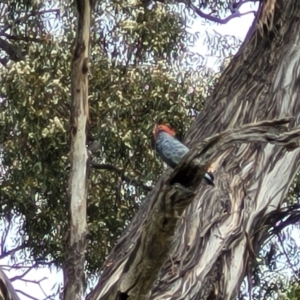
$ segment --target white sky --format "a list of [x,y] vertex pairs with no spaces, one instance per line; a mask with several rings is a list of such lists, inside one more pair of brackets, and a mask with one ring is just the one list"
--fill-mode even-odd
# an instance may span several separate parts
[[[54,292],[52,289],[56,282],[62,282],[63,279],[62,272],[58,272],[54,269],[45,268],[41,270],[33,270],[26,275],[25,279],[32,280],[39,280],[44,277],[47,278],[40,283],[45,293],[44,295],[39,286],[31,283],[25,283],[20,280],[13,282],[12,283],[15,289],[21,290],[34,297],[41,300],[46,298],[45,294],[49,295]],[[197,31],[201,33],[201,37],[205,38],[205,29],[213,34],[214,30],[223,35],[234,35],[242,40],[243,40],[254,18],[253,14],[249,15],[246,15],[239,18],[235,18],[231,20],[226,24],[221,24],[219,25],[213,24],[209,26],[203,26],[203,20],[199,17],[195,22],[191,31]],[[203,40],[200,39],[196,44],[194,49],[200,52],[200,54],[208,56],[208,60],[207,67],[215,69],[216,67],[216,60],[208,55],[206,51],[209,51],[203,45]],[[5,273],[11,278],[17,275],[21,275],[19,271],[13,270],[8,271],[4,269]],[[244,12],[254,9],[247,4],[241,7],[240,12]],[[8,265],[8,260],[5,259],[0,260],[0,265]],[[25,300],[30,299],[19,293],[20,299]],[[59,299],[58,297],[54,299]]]
[[[211,68],[215,70],[219,68],[219,64],[216,58],[210,55],[210,49],[208,49],[206,45],[203,45],[206,35],[206,31],[212,35],[216,32],[222,35],[231,35],[243,41],[249,29],[253,22],[254,18],[254,14],[248,14],[243,16],[231,19],[228,23],[222,24],[210,23],[210,26],[203,26],[203,19],[199,18],[195,20],[193,30],[201,33],[201,38],[195,43],[195,47],[192,49],[198,49],[199,53],[207,57],[206,67]],[[257,5],[254,5],[249,3],[245,3],[239,10],[240,13],[245,13],[257,9]]]

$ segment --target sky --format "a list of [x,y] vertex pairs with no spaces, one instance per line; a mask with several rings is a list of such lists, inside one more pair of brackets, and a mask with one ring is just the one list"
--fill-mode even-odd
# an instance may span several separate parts
[[[194,23],[191,32],[200,32],[200,38],[195,44],[193,50],[197,51],[201,54],[207,56],[207,60],[206,67],[211,68],[217,71],[220,65],[218,60],[211,53],[210,49],[205,45],[205,41],[207,34],[215,34],[216,31],[219,35],[227,36],[231,35],[243,41],[249,29],[253,22],[254,18],[254,14],[248,14],[243,16],[231,19],[228,23],[224,24],[218,24],[210,22],[210,26],[203,26],[203,20],[199,17]],[[238,11],[242,14],[257,9],[257,6],[249,3],[245,3]]]
[[[241,17],[232,19],[226,24],[216,24],[212,23],[208,26],[203,24],[203,19],[198,18],[190,29],[191,32],[196,32],[197,30],[200,34],[200,38],[196,43],[192,50],[194,50],[207,57],[207,67],[217,70],[219,66],[218,60],[210,54],[210,50],[205,45],[206,32],[213,34],[215,31],[222,35],[233,35],[242,40],[243,40],[254,18],[254,14],[250,14]],[[54,292],[53,287],[57,282],[62,282],[63,278],[62,273],[53,268],[51,269],[46,267],[41,270],[32,270],[26,275],[25,279],[30,280],[37,280],[45,278],[40,284],[41,288],[37,285],[29,282],[27,283],[21,280],[17,280],[12,283],[15,289],[23,291],[37,299],[45,299],[47,294],[48,296]],[[20,275],[20,271],[3,269],[10,279],[15,276]],[[240,8],[241,13],[254,9],[252,8],[247,3]],[[1,265],[8,265],[8,260],[3,258],[0,262]],[[23,300],[28,300],[29,298],[19,293],[20,298]],[[0,222],[0,230],[6,225]]]

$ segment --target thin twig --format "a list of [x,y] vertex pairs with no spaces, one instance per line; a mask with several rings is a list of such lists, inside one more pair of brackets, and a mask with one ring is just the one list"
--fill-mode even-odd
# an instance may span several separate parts
[[0,260],[1,259],[8,256],[13,254],[17,251],[22,250],[25,248],[22,244],[21,246],[19,246],[13,249],[7,251],[3,251],[2,249],[2,252],[0,256]]
[[92,161],[91,164],[91,168],[97,169],[100,170],[106,170],[111,171],[117,174],[121,177],[121,179],[125,181],[129,184],[131,184],[136,185],[141,187],[145,190],[147,191],[151,191],[153,188],[152,186],[148,186],[143,183],[140,181],[129,177],[124,174],[124,170],[118,168],[109,164],[99,164]]
[[15,291],[21,294],[22,294],[30,299],[35,300],[39,300],[39,299],[32,296],[31,296],[23,291],[16,289],[15,290]]
[[290,259],[284,247],[284,245],[282,239],[279,232],[278,234],[277,232],[277,236],[281,245],[283,252],[285,256],[290,267],[296,276],[298,273],[298,271],[294,269],[294,266],[290,260]]
[[[217,17],[212,16],[211,14],[207,14],[203,12],[198,8],[190,1],[184,0],[181,0],[177,2],[182,3],[183,3],[193,10],[197,15],[207,20],[221,24],[225,24],[229,22],[231,19],[243,16],[249,14],[256,14],[256,11],[250,11],[243,13],[241,13],[237,10],[229,16],[223,19],[221,19]],[[247,2],[249,1],[245,1],[243,3]]]
[[33,266],[30,267],[32,268],[27,269],[23,274],[10,278],[11,283],[12,282],[16,280],[20,280],[25,276],[31,271],[35,268],[37,268],[37,265],[33,265]]

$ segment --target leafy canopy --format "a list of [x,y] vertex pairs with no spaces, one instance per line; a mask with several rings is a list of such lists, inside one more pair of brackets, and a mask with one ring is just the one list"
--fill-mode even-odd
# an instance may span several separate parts
[[[92,161],[90,172],[88,204],[88,224],[89,228],[87,262],[87,269],[91,272],[97,270],[147,193],[162,171],[162,164],[153,151],[152,130],[155,122],[166,122],[183,133],[201,108],[209,87],[213,85],[213,78],[206,75],[203,57],[188,50],[195,40],[195,36],[187,31],[187,14],[183,13],[174,5],[165,5],[159,2],[150,3],[107,1],[100,3],[96,2],[90,59],[90,120],[87,145],[91,147]],[[2,173],[0,198],[2,203],[1,215],[6,218],[18,213],[24,221],[20,223],[20,231],[24,233],[23,245],[35,259],[53,260],[59,265],[64,259],[64,252],[67,235],[67,194],[69,138],[70,84],[70,66],[75,33],[75,17],[69,3],[53,2],[34,4],[28,10],[19,3],[2,4],[3,11],[2,37],[20,56],[13,56],[2,50],[0,131]]]
[[[88,217],[89,232],[86,270],[92,273],[99,269],[117,239],[162,171],[162,164],[153,151],[152,138],[152,129],[155,122],[165,122],[177,129],[182,136],[203,104],[218,75],[208,72],[205,66],[207,60],[196,51],[191,50],[201,33],[192,34],[190,30],[196,17],[196,12],[185,3],[150,1],[97,1],[93,15],[94,23],[91,33],[90,74],[90,121],[87,145],[91,151],[92,159],[89,182]],[[63,262],[67,232],[67,188],[68,173],[70,90],[70,67],[76,27],[75,10],[70,3],[58,1],[9,1],[1,4],[0,43],[0,155],[1,171],[0,208],[1,216],[9,221],[16,220],[15,215],[23,221],[15,224],[23,238],[20,242],[27,258],[31,254],[36,261],[53,261],[58,265]],[[261,257],[271,257],[270,262],[262,259],[255,268],[253,297],[258,299],[272,297],[285,288],[277,278],[270,279],[270,269],[278,257],[283,261],[283,245],[276,250],[276,255],[270,256],[273,240],[259,253]],[[206,32],[205,42],[213,54],[218,54],[221,60],[236,50],[240,42],[236,39]],[[202,1],[202,7],[212,11],[210,16],[223,17],[228,10],[228,1]],[[298,295],[298,278],[295,274],[287,293],[292,300]],[[296,182],[288,202],[293,203],[298,185]],[[248,297],[248,290],[242,285],[240,300]],[[285,247],[293,246],[293,239],[288,236]],[[293,258],[297,256],[296,247],[290,247]]]

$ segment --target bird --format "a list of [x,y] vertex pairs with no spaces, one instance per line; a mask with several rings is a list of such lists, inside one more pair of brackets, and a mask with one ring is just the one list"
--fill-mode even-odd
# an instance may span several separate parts
[[[176,138],[176,132],[166,125],[161,124],[159,125],[155,125],[153,132],[154,137],[155,141],[156,150],[164,162],[170,167],[174,169],[179,163],[184,156],[189,152],[189,148],[187,147]],[[206,172],[204,176],[205,181],[210,185],[214,186],[214,175],[210,172]]]

